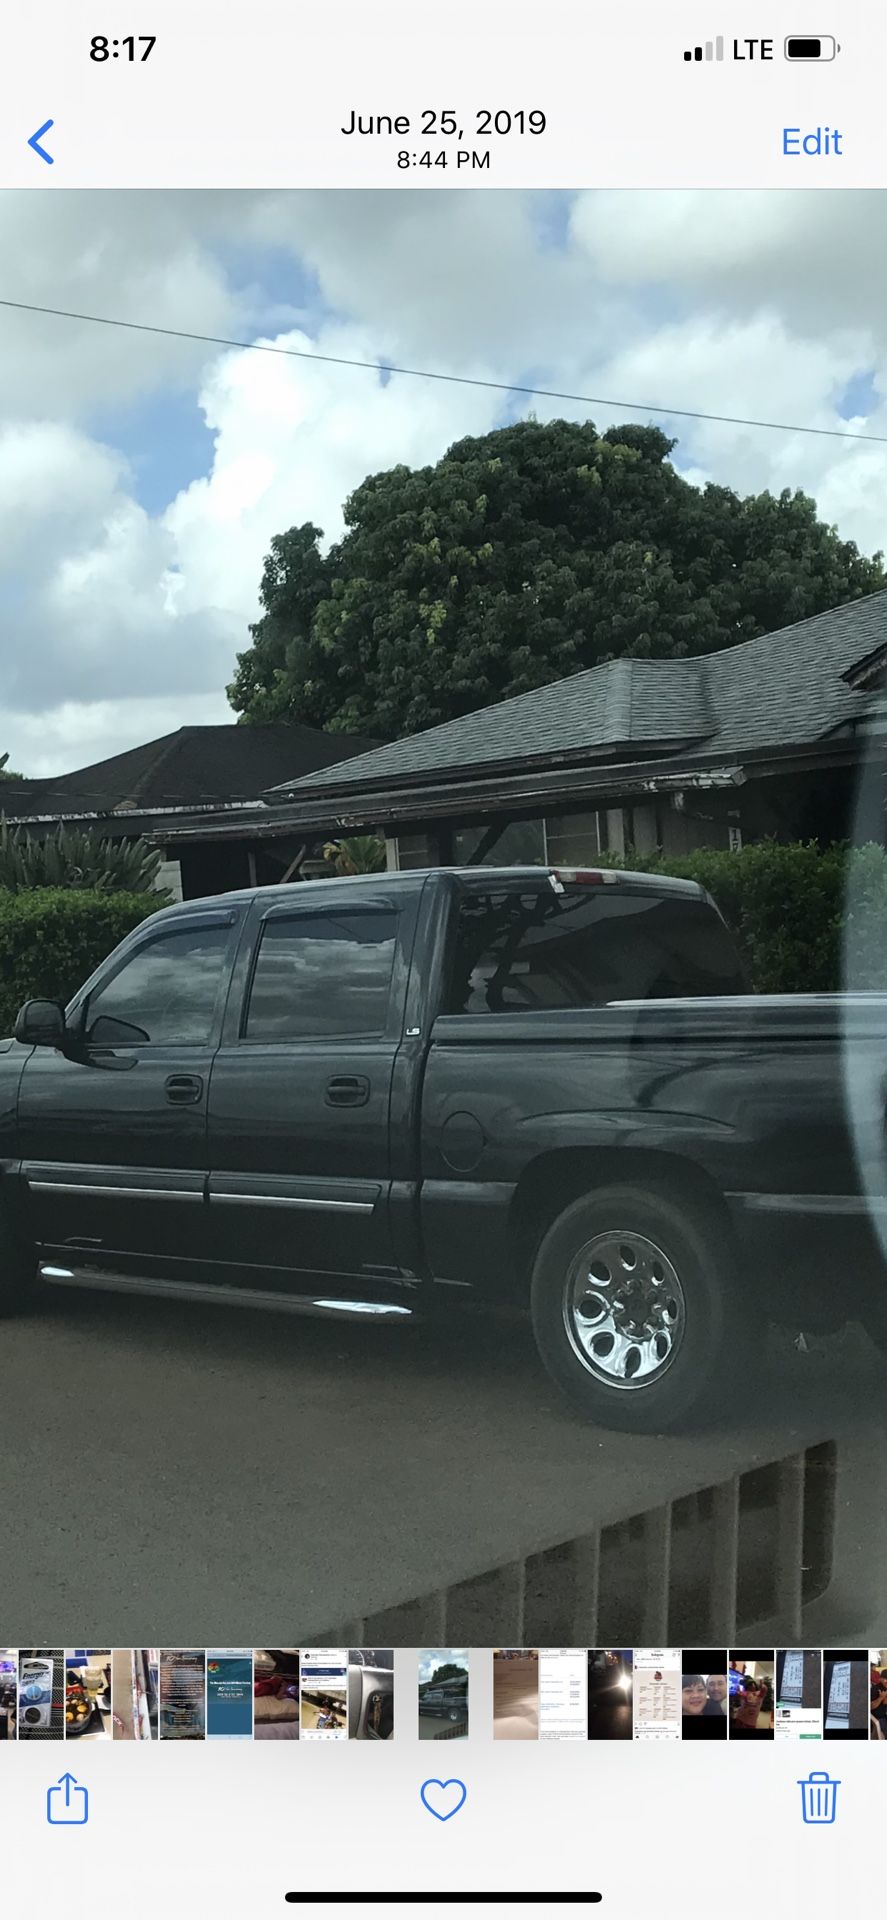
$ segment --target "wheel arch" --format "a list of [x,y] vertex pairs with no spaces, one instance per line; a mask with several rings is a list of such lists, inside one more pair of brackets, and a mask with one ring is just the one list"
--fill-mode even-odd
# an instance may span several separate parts
[[575,1201],[609,1186],[626,1185],[661,1192],[673,1201],[682,1201],[697,1219],[715,1224],[735,1245],[735,1229],[728,1204],[716,1181],[696,1162],[675,1153],[653,1149],[620,1147],[599,1149],[573,1148],[556,1149],[537,1156],[524,1170],[513,1195],[508,1216],[509,1263],[523,1297],[528,1290],[535,1259],[545,1234],[564,1210]]

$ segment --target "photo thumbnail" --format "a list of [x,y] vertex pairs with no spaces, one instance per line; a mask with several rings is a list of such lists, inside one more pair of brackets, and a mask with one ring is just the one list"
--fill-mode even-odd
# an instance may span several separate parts
[[18,1740],[59,1741],[65,1737],[65,1657],[62,1649],[20,1649],[18,1657]]
[[16,1649],[0,1648],[0,1741],[13,1741],[16,1737],[17,1698],[18,1688],[18,1664]]
[[633,1669],[633,1653],[631,1649],[589,1649],[587,1677],[588,1739],[632,1739],[633,1699],[632,1673]]
[[159,1718],[160,1740],[203,1741],[206,1735],[206,1681],[205,1650],[166,1650],[160,1651],[159,1668]]
[[253,1730],[255,1740],[299,1739],[300,1653],[296,1648],[255,1649],[253,1656],[254,1686]]
[[112,1739],[112,1650],[77,1649],[65,1651],[65,1738],[86,1742]]
[[420,1651],[418,1658],[418,1731],[420,1740],[434,1740],[467,1737],[469,1728],[469,1649],[436,1649]]
[[111,1656],[112,1686],[112,1731],[114,1740],[141,1742],[149,1742],[158,1738],[160,1652],[155,1648],[115,1649]]
[[728,1735],[728,1711],[729,1691],[727,1649],[684,1649],[682,1653],[681,1700],[681,1730],[683,1739],[727,1740]]
[[539,1738],[539,1649],[498,1648],[493,1650],[493,1740],[534,1740]]
[[823,1736],[825,1740],[857,1740],[875,1737],[881,1690],[873,1683],[871,1658],[868,1649],[823,1649]]
[[747,1652],[731,1650],[729,1656],[728,1678],[729,1738],[752,1738],[762,1741],[774,1738],[775,1712],[774,1686],[775,1658],[773,1650]]
[[393,1738],[395,1719],[394,1681],[394,1651],[390,1648],[350,1648],[348,1653],[347,1696],[348,1736],[351,1740],[386,1740]]
[[821,1739],[823,1730],[823,1687],[822,1652],[818,1649],[783,1649],[776,1652],[775,1736],[777,1740],[796,1739]]
[[348,1739],[348,1649],[322,1648],[302,1652],[300,1667],[300,1726],[302,1739],[331,1741]]

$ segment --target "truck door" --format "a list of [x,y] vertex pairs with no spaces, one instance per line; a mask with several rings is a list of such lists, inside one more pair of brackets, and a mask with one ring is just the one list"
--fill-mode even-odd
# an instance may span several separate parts
[[197,911],[147,925],[141,938],[125,949],[71,1012],[69,1029],[80,1038],[72,1053],[36,1047],[25,1065],[19,1091],[18,1134],[34,1225],[45,1259],[146,1273],[159,1263],[197,1261],[204,1255],[207,1093],[237,934],[245,918],[243,910]]
[[256,899],[240,994],[232,997],[209,1088],[210,1230],[221,1279],[263,1290],[292,1290],[298,1275],[326,1274],[333,1293],[348,1293],[348,1276],[395,1274],[387,1209],[390,1186],[389,1115],[393,1074],[401,1038],[415,907],[413,896],[380,885],[352,896],[349,885],[295,887],[291,899]]

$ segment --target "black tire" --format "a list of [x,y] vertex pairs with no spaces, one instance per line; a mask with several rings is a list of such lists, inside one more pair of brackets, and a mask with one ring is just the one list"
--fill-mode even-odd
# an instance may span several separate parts
[[39,1289],[36,1250],[28,1245],[8,1222],[0,1214],[0,1318],[5,1318],[22,1311],[36,1302]]
[[[735,1347],[729,1337],[740,1325],[735,1272],[729,1229],[714,1209],[674,1201],[664,1189],[616,1184],[574,1201],[553,1223],[539,1246],[531,1281],[531,1313],[536,1344],[546,1369],[580,1414],[603,1427],[637,1433],[664,1433],[689,1423],[723,1402],[734,1371]],[[624,1304],[608,1313],[614,1289],[653,1286],[652,1339],[632,1345],[640,1320],[625,1319]],[[636,1268],[618,1266],[607,1243],[629,1257],[635,1240]],[[619,1340],[629,1377],[620,1385],[607,1370],[618,1371]],[[581,1289],[590,1318],[577,1321],[572,1308]],[[631,1380],[634,1357],[650,1368],[650,1379]],[[582,1279],[585,1257],[596,1241],[603,1250]],[[601,1303],[608,1312],[598,1331],[594,1316]],[[619,1313],[613,1334],[605,1323]],[[602,1282],[591,1273],[608,1275]]]

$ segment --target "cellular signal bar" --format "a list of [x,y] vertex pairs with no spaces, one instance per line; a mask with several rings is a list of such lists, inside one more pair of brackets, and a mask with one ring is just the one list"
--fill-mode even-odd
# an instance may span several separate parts
[[701,62],[703,58],[707,61],[724,61],[724,37],[720,35],[713,41],[708,41],[693,48],[684,50],[683,57],[686,62],[692,61]]

